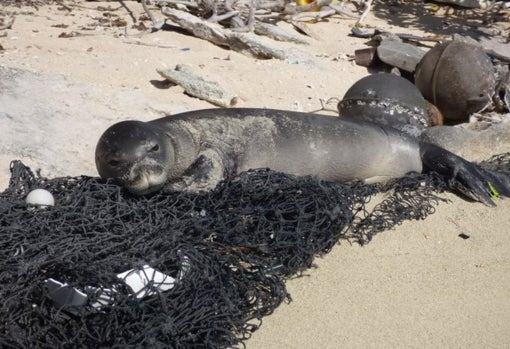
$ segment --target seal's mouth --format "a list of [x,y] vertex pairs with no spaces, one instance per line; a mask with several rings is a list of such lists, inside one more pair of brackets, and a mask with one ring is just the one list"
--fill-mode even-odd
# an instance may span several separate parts
[[130,174],[121,180],[122,184],[127,190],[136,195],[146,195],[158,191],[166,184],[167,180],[166,172],[163,167],[155,165],[139,164],[135,164],[131,169]]

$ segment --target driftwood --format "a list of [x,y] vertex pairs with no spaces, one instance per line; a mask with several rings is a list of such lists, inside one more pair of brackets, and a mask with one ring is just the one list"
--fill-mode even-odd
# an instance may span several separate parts
[[[361,37],[371,37],[370,33],[364,29],[362,24],[373,5],[373,0],[234,0],[149,0],[162,7],[162,12],[175,23],[198,37],[256,58],[276,58],[280,59],[289,58],[285,51],[274,43],[260,39],[262,35],[278,41],[287,41],[303,44],[309,42],[299,35],[285,31],[273,23],[280,21],[287,21],[303,33],[317,39],[305,24],[300,26],[299,22],[315,22],[334,15],[339,15],[357,19],[357,23],[353,28],[353,35]],[[490,4],[494,4],[494,0],[435,0],[439,3],[452,4],[468,8],[485,8]],[[147,0],[141,0],[145,10],[150,17],[153,24],[150,31],[159,30],[165,21],[158,21],[146,5]],[[260,36],[242,35],[253,31]],[[388,47],[388,54],[392,55],[393,47]],[[406,65],[405,69],[413,69]]]
[[[306,17],[314,17],[319,20],[329,15],[338,14],[343,15],[348,17],[359,18],[360,16],[356,14],[346,6],[346,0],[343,0],[339,3],[332,0],[317,0],[301,5],[297,5],[291,0],[202,0],[198,1],[192,0],[153,0],[153,2],[171,7],[184,6],[194,15],[214,23],[220,23],[226,27],[230,27],[242,31],[252,31],[255,22],[262,22],[270,19],[292,21],[303,20],[307,21]],[[365,15],[370,9],[371,0],[361,0],[359,7],[364,9]]]
[[0,24],[0,30],[11,29],[13,24],[14,24],[15,18],[16,17],[11,17],[9,20],[5,21],[5,23]]
[[259,35],[263,35],[275,40],[279,41],[292,42],[302,44],[309,44],[309,41],[302,36],[292,33],[272,24],[257,21],[254,25],[254,30],[255,34]]
[[318,40],[320,39],[320,35],[317,34],[309,25],[304,22],[294,21],[292,21],[292,25],[299,31],[312,38]]
[[314,21],[318,21],[322,20],[322,19],[333,15],[336,14],[336,10],[328,6],[324,6],[321,10],[316,12],[312,11],[308,12],[302,12],[292,16],[292,20],[295,22],[300,21],[307,21],[305,22]]
[[209,41],[217,45],[229,48],[236,51],[252,57],[266,59],[270,58],[285,59],[294,59],[297,54],[300,58],[310,56],[296,49],[290,50],[286,50],[277,45],[274,41],[263,38],[256,35],[223,28],[218,24],[209,22],[199,18],[189,13],[166,7],[162,7],[162,13],[167,16],[170,20],[191,33],[195,36]]
[[190,95],[207,101],[215,105],[223,107],[233,107],[237,102],[238,97],[224,90],[217,82],[207,81],[193,73],[190,67],[186,65],[179,64],[173,69],[158,69],[157,72],[166,79],[183,87],[186,93]]
[[[309,40],[303,33],[317,39],[305,24],[300,26],[299,22],[315,22],[336,14],[358,19],[359,23],[370,10],[372,0],[349,1],[345,0],[301,0],[264,0],[141,0],[144,10],[152,21],[152,27],[145,32],[135,35],[130,35],[126,32],[126,37],[139,36],[159,30],[164,26],[165,22],[157,19],[147,5],[148,1],[160,7],[163,14],[173,22],[197,37],[256,58],[266,58],[289,59],[295,62],[303,61],[314,62],[313,57],[302,52],[297,49],[290,50],[281,47],[271,40],[266,40],[265,37],[278,41],[284,41],[301,44],[308,44]],[[282,20],[290,23],[296,28],[300,28],[301,33],[292,33],[274,24]],[[362,12],[361,17],[353,11]],[[250,32],[257,34],[252,36]]]

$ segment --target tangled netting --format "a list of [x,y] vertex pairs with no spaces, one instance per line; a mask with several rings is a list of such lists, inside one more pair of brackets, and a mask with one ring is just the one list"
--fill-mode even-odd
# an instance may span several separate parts
[[[48,179],[34,173],[19,161],[11,163],[12,176],[9,186],[0,197],[0,348],[220,348],[244,346],[244,342],[260,325],[261,319],[290,297],[286,291],[284,280],[312,266],[314,257],[327,252],[341,239],[366,243],[377,233],[409,219],[421,219],[432,213],[439,198],[436,194],[447,187],[438,175],[411,175],[382,186],[351,183],[347,185],[333,184],[308,177],[298,178],[265,170],[251,171],[225,181],[214,192],[199,194],[181,192],[156,194],[149,197],[133,197],[112,182],[86,176]],[[155,273],[147,272],[149,281],[138,294],[119,274],[132,269],[142,270],[147,265],[170,278],[165,288],[156,282]],[[69,289],[79,290],[86,297],[82,305],[72,304],[51,294],[48,280],[56,280]],[[26,194],[34,188],[45,188],[55,196],[54,207],[36,208],[25,204]],[[366,206],[372,196],[385,192],[384,200],[368,213]],[[499,159],[499,163],[508,162],[508,157]]]

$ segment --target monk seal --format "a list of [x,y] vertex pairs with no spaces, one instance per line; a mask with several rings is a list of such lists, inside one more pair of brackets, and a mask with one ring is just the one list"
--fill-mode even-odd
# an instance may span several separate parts
[[500,195],[510,196],[510,182],[506,178],[483,170],[477,166],[435,145],[422,142],[393,128],[351,119],[281,110],[237,108],[225,109],[218,108],[187,112],[146,122],[136,121],[122,121],[108,128],[100,138],[96,147],[95,157],[98,174],[104,178],[113,178],[134,194],[141,195],[152,193],[165,187],[171,190],[210,190],[229,175],[257,168],[266,168],[299,176],[312,175],[328,181],[341,182],[356,180],[375,182],[402,176],[410,172],[435,171],[456,182],[456,188],[472,199],[492,205],[491,190],[497,190]]

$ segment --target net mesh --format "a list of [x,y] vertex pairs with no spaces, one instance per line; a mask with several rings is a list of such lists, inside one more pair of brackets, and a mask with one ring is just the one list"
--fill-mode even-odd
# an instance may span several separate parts
[[[145,197],[133,197],[111,181],[86,176],[48,179],[34,173],[20,161],[12,161],[10,185],[0,196],[0,348],[106,347],[113,348],[214,348],[243,347],[247,338],[260,326],[262,319],[290,297],[285,288],[285,280],[311,267],[316,256],[326,253],[341,239],[365,244],[376,234],[409,219],[422,219],[434,212],[435,206],[442,198],[436,195],[447,187],[437,174],[413,174],[383,185],[368,185],[360,183],[333,184],[310,177],[295,177],[266,170],[251,171],[224,181],[213,192],[198,194],[182,192],[160,193]],[[55,206],[44,208],[28,207],[25,201],[26,194],[36,188],[48,189],[55,197]],[[147,281],[139,291],[118,274],[132,270],[142,271]],[[507,170],[509,154],[484,164],[498,170]],[[83,300],[79,305],[64,295],[57,296],[62,289],[79,291]],[[382,201],[371,210],[366,209],[368,202],[377,193],[384,193]],[[54,294],[47,280],[57,280],[63,288]],[[167,278],[157,281],[155,270]]]

